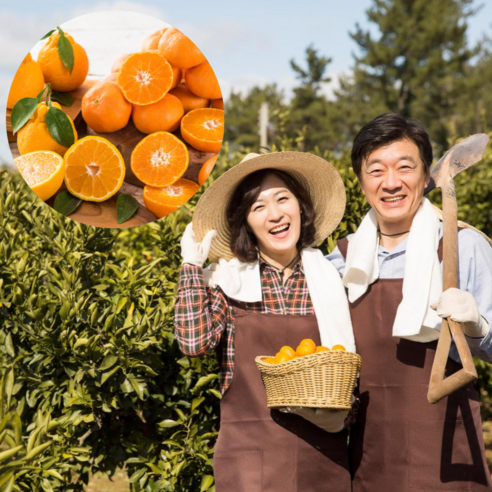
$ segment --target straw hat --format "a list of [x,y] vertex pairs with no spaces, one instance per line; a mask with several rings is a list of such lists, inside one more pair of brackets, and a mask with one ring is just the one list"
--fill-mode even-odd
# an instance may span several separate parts
[[253,153],[246,155],[242,161],[219,177],[204,193],[197,204],[193,218],[193,227],[197,240],[201,241],[207,232],[213,229],[217,231],[209,253],[209,259],[216,262],[220,257],[229,260],[234,256],[230,248],[230,233],[226,217],[227,206],[235,190],[243,178],[256,171],[268,168],[285,171],[297,179],[310,194],[315,212],[315,223],[316,234],[312,245],[318,244],[334,231],[343,217],[346,201],[344,185],[338,173],[333,166],[323,159],[312,154],[299,152],[277,152],[263,155]]

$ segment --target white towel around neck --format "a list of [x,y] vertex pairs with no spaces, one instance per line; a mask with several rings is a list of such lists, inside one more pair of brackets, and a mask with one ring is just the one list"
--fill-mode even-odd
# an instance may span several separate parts
[[[439,221],[429,200],[424,197],[412,223],[406,246],[403,286],[403,298],[398,308],[393,327],[393,335],[423,343],[438,339],[442,320],[429,305],[436,302],[442,292],[442,280],[437,251],[439,243]],[[369,286],[379,278],[377,219],[375,211],[371,209],[363,220],[357,231],[349,242],[343,282],[348,289],[348,299],[353,303],[366,292]]]
[[[334,265],[324,257],[320,250],[306,247],[301,253],[301,257],[308,288],[318,323],[322,345],[330,348],[337,344],[343,345],[347,351],[355,352],[356,350],[347,298],[340,276]],[[206,282],[209,287],[220,286],[227,296],[238,301],[249,302],[258,302],[262,300],[259,260],[252,263],[244,263],[235,258],[229,261],[222,259],[206,268],[204,272]]]

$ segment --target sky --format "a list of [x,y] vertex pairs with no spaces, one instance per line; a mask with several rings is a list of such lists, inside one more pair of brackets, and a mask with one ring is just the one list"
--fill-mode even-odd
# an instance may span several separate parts
[[[79,2],[64,0],[18,0],[6,6],[6,1],[0,4],[0,107],[5,108],[9,88],[18,65],[44,34],[59,25],[85,14],[102,11],[121,11],[138,12],[175,26],[191,38],[204,53],[214,69],[225,97],[233,90],[244,91],[253,86],[276,82],[288,95],[297,82],[288,60],[294,59],[299,63],[303,63],[305,48],[312,44],[321,54],[333,58],[326,74],[334,80],[324,88],[325,94],[330,95],[340,75],[349,72],[353,62],[353,53],[358,51],[356,45],[349,35],[358,22],[363,28],[370,28],[365,11],[373,4],[372,0],[250,0],[246,1],[216,0],[191,0],[170,2],[166,0],[86,0]],[[485,33],[492,34],[492,0],[476,0],[475,5],[485,4],[480,12],[469,21],[469,44],[475,45]],[[0,162],[12,160],[6,136],[5,124],[3,118],[0,122]],[[96,25],[94,29],[104,29],[105,26]],[[108,28],[108,37],[113,32]]]

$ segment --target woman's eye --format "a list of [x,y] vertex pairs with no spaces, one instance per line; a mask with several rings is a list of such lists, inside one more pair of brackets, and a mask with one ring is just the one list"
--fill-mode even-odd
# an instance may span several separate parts
[[284,196],[285,197],[281,197],[280,196],[279,201],[284,201],[288,200],[288,197]]
[[254,212],[261,210],[263,207],[263,205],[257,205],[259,206],[255,206],[253,209]]

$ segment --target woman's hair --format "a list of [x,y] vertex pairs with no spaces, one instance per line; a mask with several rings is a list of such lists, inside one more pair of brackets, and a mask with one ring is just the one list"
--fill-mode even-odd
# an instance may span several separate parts
[[284,171],[273,169],[262,169],[249,175],[242,180],[235,190],[229,202],[226,213],[227,222],[231,233],[230,247],[233,253],[240,261],[251,262],[257,259],[258,255],[256,238],[247,223],[247,217],[251,207],[260,194],[260,187],[266,176],[273,174],[282,180],[299,202],[301,214],[301,221],[300,236],[296,246],[299,251],[313,243],[316,231],[314,223],[315,213],[310,195],[297,179]]

